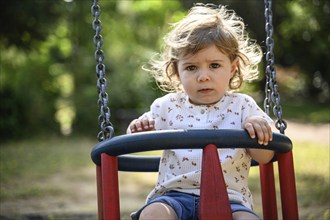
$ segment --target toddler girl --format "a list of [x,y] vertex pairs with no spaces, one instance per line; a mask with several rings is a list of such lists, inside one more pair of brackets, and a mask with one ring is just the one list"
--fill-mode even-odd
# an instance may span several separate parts
[[[232,91],[239,89],[243,81],[254,79],[258,73],[258,65],[262,56],[262,52],[259,46],[247,36],[243,21],[232,11],[227,10],[224,6],[220,6],[197,4],[189,12],[187,16],[174,25],[172,29],[165,38],[164,49],[159,57],[151,61],[151,66],[149,70],[153,75],[161,89],[169,93],[155,100],[152,104],[149,111],[131,122],[127,132],[131,133],[155,130],[182,129],[245,129],[249,134],[251,138],[257,138],[259,143],[265,145],[272,140],[271,119],[261,110],[250,96]],[[164,150],[160,161],[158,181],[155,187],[149,195],[145,206],[132,215],[132,219],[198,219],[202,149],[184,149],[182,150]],[[234,219],[260,219],[253,209],[252,195],[248,187],[248,177],[251,159],[261,163],[267,163],[273,158],[274,152],[269,150],[255,149],[220,149],[218,150]]]

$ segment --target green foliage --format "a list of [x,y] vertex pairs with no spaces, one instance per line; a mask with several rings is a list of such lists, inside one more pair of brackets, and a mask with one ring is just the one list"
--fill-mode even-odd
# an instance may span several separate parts
[[1,108],[1,114],[6,117],[1,118],[1,135],[8,137],[25,134],[31,132],[39,132],[43,129],[56,130],[57,124],[51,120],[46,120],[54,115],[53,99],[57,96],[57,91],[51,87],[51,82],[52,78],[46,74],[51,61],[39,62],[39,56],[35,53],[30,53],[29,57],[25,52],[19,51],[14,46],[6,50],[10,52],[2,54],[1,59],[1,84],[0,97],[2,101]]
[[325,103],[329,101],[329,92],[330,70],[329,65],[325,61],[330,59],[329,47],[330,43],[329,32],[327,30],[330,25],[330,6],[329,1],[323,0],[312,1],[306,0],[291,1],[281,0],[275,6],[275,10],[274,19],[276,31],[275,36],[276,45],[275,49],[277,57],[277,61],[282,65],[292,67],[290,66],[295,66],[299,68],[301,73],[300,73],[299,77],[306,77],[305,82],[307,86],[307,91],[306,95]]
[[306,102],[296,102],[292,101],[290,102],[284,102],[282,106],[284,110],[283,115],[284,113],[284,118],[288,118],[292,120],[296,120],[301,122],[310,123],[330,123],[330,111],[328,107],[326,106],[308,101]]
[[[91,2],[74,0],[70,1],[58,0],[33,0],[21,2],[17,0],[1,2],[0,10],[2,33],[0,37],[0,80],[1,84],[0,91],[1,104],[0,135],[1,140],[30,136],[42,133],[83,134],[95,136],[98,131],[98,113],[94,51],[92,23],[93,17],[90,12]],[[178,21],[192,5],[194,1],[155,1],[144,0],[134,1],[106,1],[100,0],[103,43],[102,49],[105,53],[107,88],[112,115],[111,121],[122,133],[122,122],[127,123],[134,115],[123,109],[132,109],[139,112],[145,110],[160,93],[150,76],[141,67],[162,47],[162,37],[168,30],[168,23]],[[319,102],[326,102],[329,98],[328,91],[329,71],[327,63],[329,56],[329,37],[324,29],[329,26],[329,3],[323,0],[315,1],[302,0],[296,1],[282,1],[274,1],[274,14],[276,45],[276,60],[283,66],[296,65],[299,70],[295,76],[281,81],[284,89],[284,96],[301,97],[317,97]],[[244,18],[253,37],[264,46],[263,13],[263,3],[256,1],[223,1],[222,4],[228,4]],[[248,88],[254,92],[260,90],[263,79]]]
[[36,0],[22,3],[20,0],[13,0],[9,1],[1,1],[0,13],[1,17],[1,32],[0,41],[7,46],[15,45],[15,46],[26,50],[30,50],[46,39],[51,30],[56,24],[57,20],[63,13],[61,8],[65,6],[64,1],[50,0],[44,1]]

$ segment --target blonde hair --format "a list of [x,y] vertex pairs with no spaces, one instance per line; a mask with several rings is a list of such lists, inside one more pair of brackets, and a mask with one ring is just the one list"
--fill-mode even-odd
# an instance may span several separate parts
[[227,10],[225,6],[219,6],[208,4],[196,4],[182,20],[176,23],[172,24],[172,30],[164,37],[164,50],[150,61],[150,68],[146,69],[151,72],[161,90],[168,92],[178,91],[182,90],[182,86],[177,75],[177,63],[180,56],[185,56],[189,54],[194,54],[212,44],[215,44],[221,52],[227,55],[232,62],[238,58],[238,66],[235,74],[230,81],[229,89],[234,90],[239,89],[244,81],[255,79],[258,75],[258,64],[261,60],[262,56],[262,51],[259,45],[253,40],[249,38],[245,29],[245,25],[241,18],[236,15],[233,10]]

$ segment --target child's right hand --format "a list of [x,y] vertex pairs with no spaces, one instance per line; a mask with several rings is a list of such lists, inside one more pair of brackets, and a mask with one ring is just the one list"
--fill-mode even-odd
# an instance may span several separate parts
[[131,122],[128,128],[127,133],[133,133],[146,131],[150,131],[155,130],[155,121],[153,119],[147,118],[144,118],[140,119],[136,119]]

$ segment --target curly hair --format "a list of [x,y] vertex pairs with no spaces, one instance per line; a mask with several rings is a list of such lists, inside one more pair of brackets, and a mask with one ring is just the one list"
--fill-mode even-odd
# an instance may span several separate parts
[[255,79],[258,75],[258,65],[262,57],[262,50],[255,40],[250,39],[246,31],[244,21],[232,10],[228,10],[225,6],[209,4],[196,4],[182,20],[176,23],[172,24],[172,29],[164,38],[164,44],[162,52],[150,60],[150,68],[144,68],[151,72],[161,90],[169,92],[179,91],[183,89],[178,76],[177,64],[180,56],[185,56],[189,54],[194,54],[214,43],[220,51],[228,56],[231,62],[238,58],[238,67],[236,72],[230,81],[229,89],[234,90],[239,89],[244,81]]

